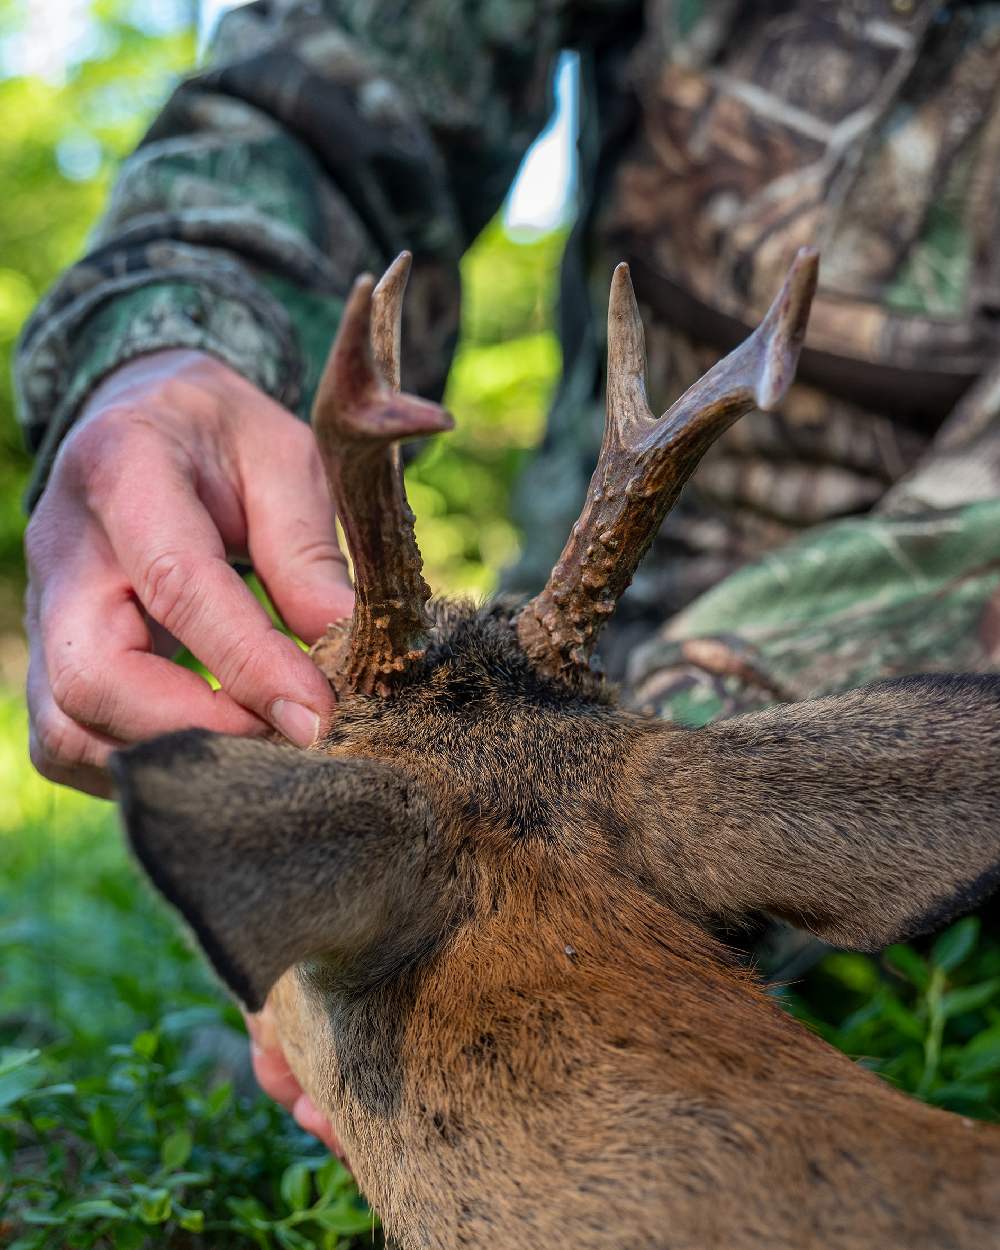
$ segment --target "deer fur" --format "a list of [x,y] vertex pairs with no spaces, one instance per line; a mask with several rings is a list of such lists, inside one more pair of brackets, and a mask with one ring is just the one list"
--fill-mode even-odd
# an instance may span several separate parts
[[[250,1010],[272,1005],[285,1052],[305,1091],[331,1118],[359,1182],[400,1250],[571,1246],[578,1250],[841,1250],[986,1247],[1000,1238],[1000,1130],[921,1105],[854,1064],[780,1009],[712,932],[765,911],[848,947],[868,950],[923,932],[987,897],[1000,876],[1000,676],[916,676],[687,731],[629,711],[568,645],[561,620],[552,663],[540,656],[545,620],[525,639],[520,605],[433,604],[418,646],[407,631],[404,663],[341,693],[337,716],[324,742],[312,751],[188,730],[123,751],[113,763],[131,846],[156,885],[189,922],[223,980]],[[346,648],[336,635],[334,679]]]

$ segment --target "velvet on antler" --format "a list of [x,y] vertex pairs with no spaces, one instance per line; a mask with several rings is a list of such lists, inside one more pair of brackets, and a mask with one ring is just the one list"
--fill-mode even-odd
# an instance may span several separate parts
[[610,616],[667,513],[709,446],[737,419],[756,407],[766,411],[777,405],[792,382],[819,270],[816,249],[802,248],[794,260],[782,288],[756,332],[685,392],[663,416],[655,419],[646,401],[644,333],[626,263],[618,264],[613,277],[608,316],[607,414],[602,446],[582,512],[543,590],[525,606],[517,620],[519,642],[538,668],[556,676],[587,668],[600,629]]
[[422,575],[422,563],[414,535],[414,517],[405,497],[399,441],[439,433],[452,427],[451,417],[435,404],[399,392],[400,374],[399,352],[402,303],[412,257],[404,251],[376,286],[371,275],[362,275],[355,282],[317,392],[311,422],[353,562],[356,600],[349,630],[321,665],[340,693],[389,694],[394,680],[423,652],[430,590]]

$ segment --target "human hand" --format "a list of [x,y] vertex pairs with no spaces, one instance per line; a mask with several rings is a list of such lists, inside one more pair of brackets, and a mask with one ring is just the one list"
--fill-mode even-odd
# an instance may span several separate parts
[[281,1049],[270,1008],[266,1007],[255,1015],[244,1014],[251,1041],[251,1054],[255,1076],[263,1091],[291,1113],[300,1127],[320,1139],[327,1148],[347,1164],[343,1149],[329,1121],[315,1106],[302,1089],[289,1067]]
[[[334,701],[327,681],[297,645],[277,629],[226,558],[249,558],[285,623],[308,643],[320,636],[330,621],[350,614],[353,600],[345,561],[339,550],[324,472],[309,428],[223,363],[199,351],[173,350],[146,355],[116,370],[96,388],[60,450],[25,537],[28,568],[27,624],[30,646],[28,689],[32,760],[43,776],[95,795],[110,796],[107,756],[125,743],[194,725],[230,734],[257,735],[272,726],[301,747],[315,741]],[[221,681],[215,692],[198,675],[165,659],[180,640]]]

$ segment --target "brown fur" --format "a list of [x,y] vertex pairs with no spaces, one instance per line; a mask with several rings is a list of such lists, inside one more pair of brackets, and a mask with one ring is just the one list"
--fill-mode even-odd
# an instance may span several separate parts
[[915,679],[687,732],[622,711],[595,677],[542,677],[522,652],[507,608],[479,612],[444,605],[426,653],[391,699],[348,699],[323,750],[305,757],[288,748],[191,732],[143,745],[119,756],[116,768],[133,846],[157,883],[190,920],[219,970],[252,1007],[270,990],[285,1049],[305,1089],[331,1116],[362,1186],[403,1250],[473,1246],[512,1250],[544,1245],[641,1250],[983,1247],[1000,1231],[1000,1134],[895,1093],[781,1012],[710,934],[708,922],[766,908],[860,947],[919,931],[990,890],[1000,861],[1000,677]]

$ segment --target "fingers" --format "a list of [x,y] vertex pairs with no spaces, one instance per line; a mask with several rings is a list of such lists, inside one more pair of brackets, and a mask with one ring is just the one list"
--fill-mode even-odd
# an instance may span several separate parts
[[266,1007],[256,1015],[243,1014],[251,1040],[251,1056],[255,1076],[262,1091],[291,1113],[300,1127],[318,1138],[333,1153],[346,1163],[343,1148],[327,1117],[320,1112],[304,1092],[288,1065],[281,1050],[270,1009]]
[[353,608],[353,595],[345,559],[338,547],[333,507],[315,440],[309,428],[298,423],[267,445],[257,441],[245,449],[241,466],[250,557],[255,569],[283,620],[296,635],[310,643],[322,636],[330,622],[348,616]]
[[[229,734],[258,734],[265,723],[220,691],[214,691],[201,677],[152,653],[151,633],[103,534],[87,519],[79,526],[71,552],[29,590],[32,655],[35,671],[33,700],[38,709],[52,708],[79,728],[94,730],[121,744],[194,725]],[[97,751],[92,742],[88,757],[102,767],[110,750]],[[77,732],[62,744],[83,746]]]
[[333,707],[329,684],[294,642],[280,633],[228,562],[218,528],[195,492],[192,475],[175,465],[164,466],[161,447],[155,438],[131,440],[128,476],[115,483],[100,502],[98,511],[117,563],[149,615],[183,643],[218,679],[223,689],[234,701],[274,726],[298,746],[311,746]]
[[243,1012],[244,1021],[251,1040],[251,1055],[255,1076],[263,1091],[290,1112],[296,1100],[302,1093],[301,1087],[292,1073],[281,1049],[272,1010],[266,1004],[261,1011],[254,1013]]
[[330,1152],[336,1155],[345,1165],[349,1166],[344,1149],[329,1120],[315,1106],[306,1094],[302,1093],[296,1100],[292,1108],[293,1117],[302,1129],[318,1138]]
[[112,751],[123,744],[76,724],[59,709],[51,695],[40,646],[32,639],[28,676],[29,748],[30,758],[37,771],[49,780],[101,798],[110,798],[112,793],[110,778],[105,770],[106,761]]
[[33,583],[29,583],[27,595],[26,627],[29,640],[29,662],[26,693],[29,717],[29,755],[36,770],[51,781],[78,789],[95,797],[108,798],[111,793],[110,781],[104,769],[108,755],[122,743],[74,723],[57,705],[50,689],[39,624],[38,597]]
[[50,690],[57,706],[74,721],[125,742],[132,742],[181,728],[198,727],[225,734],[258,735],[266,728],[265,723],[221,691],[215,691],[201,676],[151,652],[151,638],[136,602],[126,593],[108,594],[106,607],[92,585],[90,597],[80,600],[79,592],[61,580],[47,589],[42,600],[41,639]]
[[[309,639],[321,635],[328,622],[351,610],[345,563],[339,555],[323,478],[309,429],[218,362],[184,353],[161,353],[124,367],[92,395],[83,416],[63,445],[27,535],[30,582],[30,702],[33,758],[43,775],[98,795],[110,794],[104,766],[112,749],[136,740],[192,725],[232,734],[258,734],[269,724],[301,747],[314,743],[333,708],[329,684],[295,643],[279,632],[227,561],[226,552],[252,549],[277,604],[293,629]],[[167,662],[178,639],[218,677],[223,689],[215,692],[198,675]]]
[[251,1045],[251,1056],[255,1076],[262,1090],[271,1098],[287,1110],[291,1112],[296,1102],[302,1095],[301,1087],[291,1071],[280,1050],[266,1051],[254,1041]]

